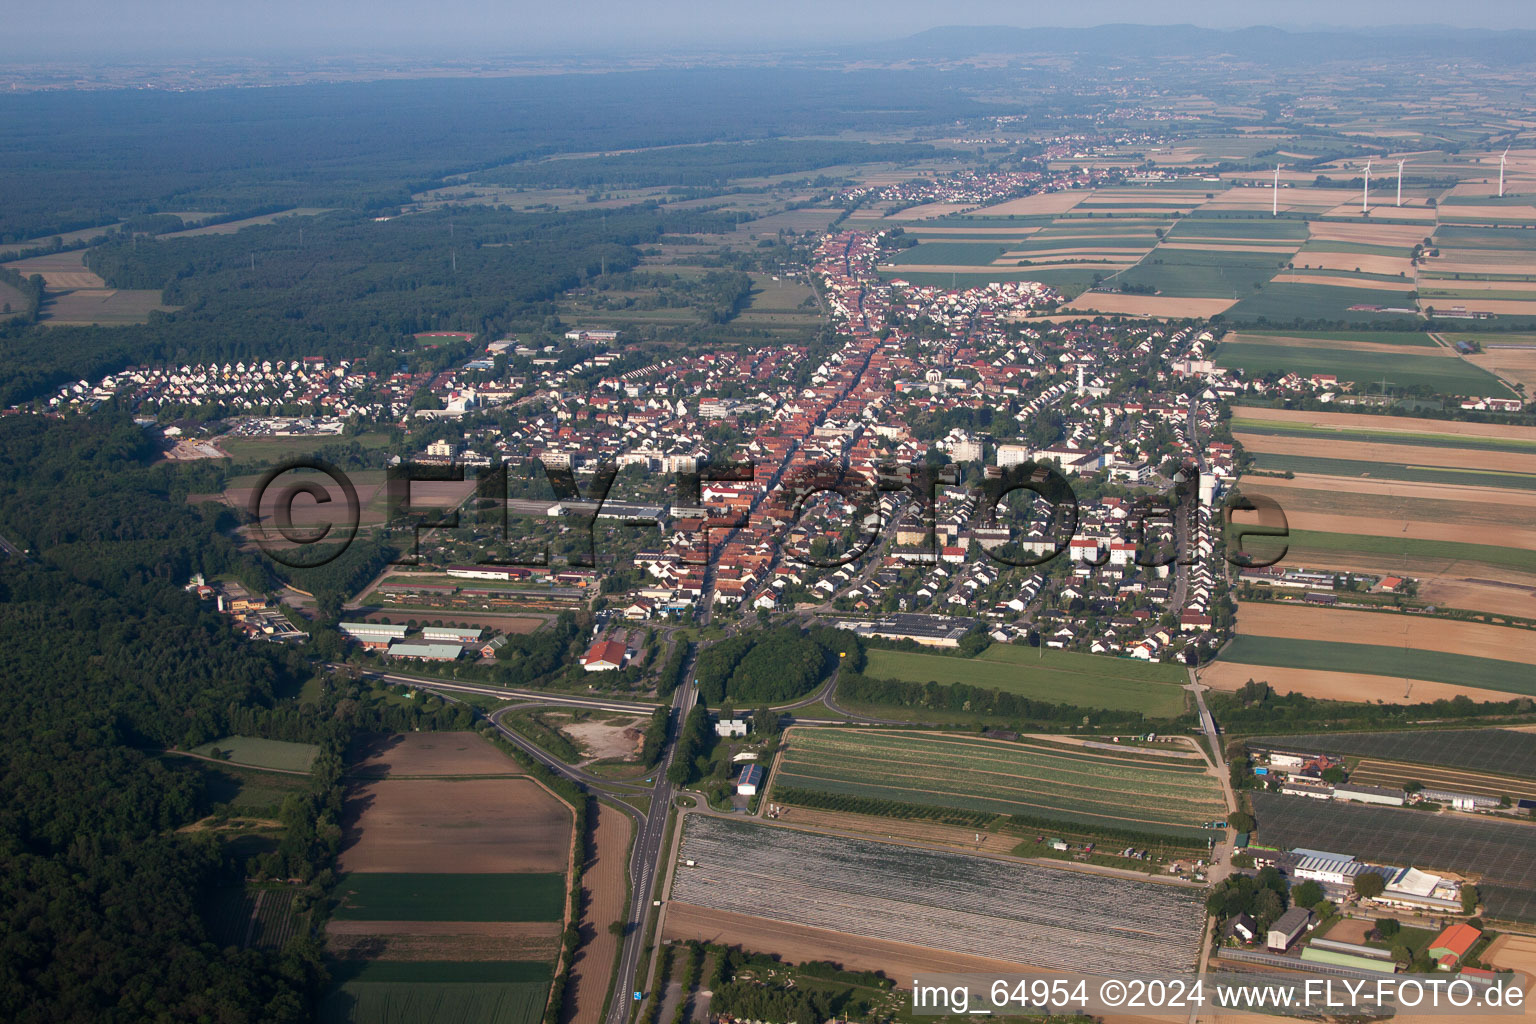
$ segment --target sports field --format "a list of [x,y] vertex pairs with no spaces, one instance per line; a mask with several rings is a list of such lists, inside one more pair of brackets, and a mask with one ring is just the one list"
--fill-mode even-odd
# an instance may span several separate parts
[[1187,674],[1182,667],[1105,656],[994,644],[975,658],[877,649],[868,650],[864,674],[870,678],[946,684],[960,683],[1017,694],[1035,700],[1142,713],[1150,717],[1175,717],[1185,711],[1185,693],[1180,687],[1187,682]]
[[334,913],[338,920],[415,921],[559,921],[564,913],[564,875],[552,872],[538,873],[480,874],[374,873],[348,873],[337,888],[341,903]]
[[1529,664],[1419,649],[1303,639],[1237,635],[1221,652],[1223,661],[1252,665],[1365,674],[1434,681],[1512,693],[1536,696],[1536,674]]
[[1220,787],[1201,761],[1138,753],[1132,748],[1113,751],[1034,739],[1007,741],[943,735],[822,728],[792,728],[774,780],[774,798],[794,804],[798,792],[862,798],[851,810],[880,814],[879,801],[1058,820],[1074,824],[1203,840],[1208,834],[1201,824],[1225,816]]

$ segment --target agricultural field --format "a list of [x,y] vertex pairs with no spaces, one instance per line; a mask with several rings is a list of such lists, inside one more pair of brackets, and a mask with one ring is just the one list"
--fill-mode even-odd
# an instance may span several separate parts
[[565,995],[570,1024],[601,1024],[603,1006],[619,951],[619,939],[609,931],[609,925],[624,918],[628,891],[628,858],[633,830],[632,820],[619,810],[593,800],[589,812],[593,816],[591,856],[584,867],[581,881],[583,889],[580,948],[571,968]]
[[102,290],[107,288],[105,280],[85,266],[83,249],[66,252],[52,253],[9,262],[3,265],[29,278],[34,275],[42,275],[47,293],[54,294],[80,289]]
[[1318,734],[1260,737],[1253,742],[1294,749],[1444,767],[1475,773],[1501,774],[1536,781],[1536,732],[1502,729],[1474,729],[1470,730],[1430,730],[1394,732]]
[[[1411,648],[1293,638],[1239,635],[1222,651],[1222,660],[1249,666],[1275,666],[1294,669],[1379,675],[1400,680],[1424,680],[1512,694],[1536,695],[1536,676],[1526,664],[1490,658]],[[1255,678],[1264,678],[1264,672],[1254,672]]]
[[[1294,602],[1242,602],[1237,613],[1238,637],[1223,651],[1221,664],[1234,663],[1228,671],[1241,675],[1265,679],[1280,692],[1285,692],[1292,672],[1309,673],[1318,689],[1306,695],[1360,700],[1361,694],[1344,695],[1356,676],[1368,687],[1373,676],[1375,693],[1367,692],[1364,699],[1427,701],[1463,693],[1475,700],[1508,700],[1508,692],[1530,692],[1509,688],[1526,686],[1536,660],[1536,631],[1518,626],[1450,619],[1425,620],[1410,614],[1326,608]],[[1202,670],[1202,678],[1225,689],[1231,687],[1211,678],[1216,665]],[[1495,659],[1471,652],[1497,654]],[[1328,693],[1330,684],[1341,692]]]
[[333,966],[333,988],[318,1008],[317,1019],[325,1024],[365,1024],[371,1022],[473,1021],[477,1024],[536,1024],[542,1017],[552,975],[549,965],[543,963],[430,961],[408,962],[373,961]]
[[[1466,356],[1468,361],[1507,380],[1524,385],[1528,395],[1536,392],[1536,335],[1509,335],[1496,339],[1480,339],[1483,351]],[[1447,336],[1448,341],[1462,340],[1452,336]],[[1536,299],[1536,291],[1532,291],[1532,297]]]
[[364,737],[348,754],[353,769],[343,809],[338,905],[327,925],[326,940],[335,982],[322,1015],[335,1020],[417,1020],[416,1014],[471,1013],[483,1018],[530,1024],[542,1014],[566,913],[568,872],[573,851],[573,811],[534,780],[512,776],[519,766],[482,738],[470,733],[421,733],[398,737]]
[[296,913],[293,908],[294,889],[267,887],[221,888],[209,900],[208,921],[212,939],[221,947],[279,949],[303,927],[309,915]]
[[1225,816],[1221,790],[1202,760],[1175,758],[1126,750],[1113,751],[1035,739],[1009,741],[929,734],[800,727],[790,729],[773,781],[773,800],[783,803],[807,803],[836,810],[839,796],[854,798],[847,810],[904,815],[898,809],[883,811],[869,800],[1033,819],[1051,819],[1086,827],[1166,835],[1185,840],[1203,840],[1212,834],[1199,826]]
[[[1374,438],[1381,435],[1404,434],[1415,438],[1415,444],[1428,437],[1438,441],[1505,441],[1528,448],[1536,445],[1536,427],[1418,418],[1407,416],[1344,412],[1327,412],[1273,408],[1268,406],[1239,404],[1234,408],[1234,421],[1261,421],[1269,425],[1324,430],[1335,430],[1346,436],[1366,434]],[[1402,337],[1396,332],[1388,332],[1384,337]],[[1354,335],[1345,335],[1342,340],[1351,340]]]
[[[202,776],[205,796],[210,804],[226,804],[232,814],[256,814],[275,815],[288,795],[306,789],[308,782],[307,775],[294,775],[266,770],[247,769],[225,763],[215,764],[203,761],[192,761]],[[183,765],[189,763],[184,759],[180,759]]]
[[1536,921],[1536,827],[1521,823],[1387,807],[1356,806],[1258,791],[1250,794],[1259,829],[1255,840],[1267,847],[1320,849],[1348,853],[1373,862],[1455,872],[1475,878],[1490,917],[1502,920]]
[[1536,664],[1536,629],[1513,628],[1468,621],[1441,619],[1427,623],[1420,617],[1402,613],[1326,608],[1295,602],[1241,602],[1238,611],[1239,630],[1243,636],[1306,639],[1465,655],[1474,652],[1497,652],[1501,661]]
[[336,920],[383,921],[558,921],[563,913],[563,875],[558,872],[491,874],[350,872],[337,887],[340,903],[335,912]]
[[1486,774],[1369,759],[1362,759],[1351,774],[1350,781],[1356,784],[1400,788],[1411,783],[1417,783],[1428,789],[1468,793],[1494,798],[1509,798],[1513,801],[1536,797],[1536,782]]
[[394,778],[361,781],[350,787],[343,811],[344,838],[338,864],[346,872],[450,872],[454,873],[559,872],[565,868],[570,842],[571,814],[564,804],[529,778]]
[[91,289],[82,288],[69,291],[46,293],[38,318],[40,323],[55,326],[111,326],[145,323],[152,312],[168,312],[177,308],[161,304],[161,292],[153,290]]
[[[1401,463],[1384,461],[1368,461],[1337,457],[1348,452],[1347,442],[1339,442],[1325,449],[1332,454],[1328,457],[1299,454],[1284,454],[1268,451],[1257,453],[1254,462],[1256,470],[1336,477],[1360,477],[1421,483],[1443,484],[1454,487],[1479,487],[1536,490],[1536,473],[1521,471]],[[1529,456],[1498,455],[1492,458],[1471,460],[1508,464]],[[1265,446],[1272,449],[1291,446],[1276,443]],[[1391,453],[1407,457],[1411,452]],[[1316,451],[1316,446],[1299,446]],[[1436,459],[1445,460],[1446,456],[1437,454]]]
[[[1244,490],[1276,499],[1285,511],[1290,531],[1287,562],[1315,567],[1408,575],[1419,580],[1419,599],[1435,605],[1497,615],[1536,616],[1536,429],[1522,426],[1422,419],[1400,416],[1289,410],[1241,405],[1234,410],[1233,435],[1260,464],[1274,472],[1289,470],[1295,477],[1247,476],[1240,482]],[[1264,541],[1254,541],[1254,550],[1266,550]]]
[[402,734],[361,734],[355,738],[348,754],[351,776],[355,778],[386,778],[451,775],[457,777],[523,775],[522,768],[474,732],[419,732]]
[[309,771],[319,750],[317,745],[265,739],[256,737],[230,736],[193,748],[192,753],[228,761],[232,764],[273,770],[304,773]]
[[674,873],[670,898],[677,905],[730,914],[745,912],[759,918],[850,936],[854,940],[899,935],[908,945],[1049,969],[1124,972],[1180,973],[1195,969],[1204,917],[1202,888],[1141,881],[806,832],[690,814],[685,820],[678,857],[695,863]]
[[1147,663],[1132,659],[995,644],[974,658],[878,649],[868,650],[864,675],[876,679],[893,678],[908,682],[963,683],[977,687],[996,689],[1041,701],[1070,703],[1081,706],[1140,712],[1151,718],[1174,718],[1185,711],[1187,673],[1179,666]]
[[1417,314],[1406,292],[1365,287],[1357,279],[1341,278],[1339,284],[1317,283],[1315,275],[1307,275],[1304,280],[1284,281],[1276,279],[1258,291],[1245,297],[1227,313],[1231,321],[1246,323],[1267,321],[1278,324],[1319,319],[1355,323],[1373,323],[1379,321],[1400,321],[1406,324],[1416,319]]
[[[1506,390],[1493,375],[1444,351],[1424,350],[1424,354],[1399,351],[1382,351],[1380,347],[1303,347],[1264,340],[1263,334],[1229,334],[1216,352],[1215,361],[1218,366],[1239,370],[1251,377],[1292,372],[1304,376],[1331,373],[1342,383],[1354,383],[1360,391],[1385,379],[1392,388],[1422,387],[1447,395],[1504,395]],[[1245,303],[1240,303],[1230,314],[1236,319]]]

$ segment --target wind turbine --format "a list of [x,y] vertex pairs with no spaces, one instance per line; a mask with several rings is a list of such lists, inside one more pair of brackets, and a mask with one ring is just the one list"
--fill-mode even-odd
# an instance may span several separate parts
[[1498,195],[1501,199],[1504,195],[1505,166],[1509,149],[1508,145],[1500,159],[1499,188]]
[[1278,216],[1278,198],[1279,176],[1281,165],[1277,164],[1274,174],[1274,181],[1272,191],[1273,200],[1272,205],[1272,216]]
[[1403,171],[1405,160],[1401,159],[1398,162],[1397,200],[1396,205],[1402,207],[1402,193]]
[[1364,171],[1364,183],[1362,197],[1362,213],[1368,213],[1368,199],[1370,179],[1371,159],[1369,156]]

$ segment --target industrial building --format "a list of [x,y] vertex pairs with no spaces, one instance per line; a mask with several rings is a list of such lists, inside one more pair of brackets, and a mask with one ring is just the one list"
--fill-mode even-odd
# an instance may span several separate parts
[[1356,944],[1316,939],[1301,951],[1301,961],[1382,974],[1396,974],[1396,965],[1389,953]]
[[1292,907],[1283,914],[1268,928],[1266,945],[1272,952],[1284,952],[1311,926],[1313,915],[1311,911],[1300,907]]
[[628,652],[625,644],[617,640],[596,641],[582,658],[583,668],[589,672],[618,670],[623,668]]
[[921,645],[953,648],[959,646],[959,641],[979,623],[977,619],[906,613],[895,613],[873,621],[840,621],[835,624],[837,628],[849,630],[859,635],[895,640],[909,639]]
[[1340,800],[1390,806],[1403,806],[1405,802],[1404,792],[1400,789],[1392,789],[1381,787],[1360,785],[1340,784],[1333,787],[1333,799]]
[[764,767],[759,764],[749,764],[743,768],[738,778],[736,790],[738,795],[749,797],[756,795],[764,779]]
[[477,628],[433,627],[425,627],[422,631],[423,638],[429,642],[440,642],[466,644],[479,643],[485,630]]
[[459,645],[443,643],[397,642],[388,647],[389,658],[406,658],[431,661],[452,661],[459,659],[463,649]]
[[384,649],[389,647],[392,642],[403,640],[407,634],[408,627],[401,625],[393,625],[386,623],[356,622],[340,622],[337,627],[344,635],[370,649]]
[[1448,969],[1457,967],[1482,937],[1482,933],[1478,928],[1461,921],[1448,927],[1429,944],[1428,951],[1430,957],[1442,968]]

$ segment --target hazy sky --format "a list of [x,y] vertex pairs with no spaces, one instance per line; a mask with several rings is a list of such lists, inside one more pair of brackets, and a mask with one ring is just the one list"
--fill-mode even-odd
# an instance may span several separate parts
[[940,25],[1082,26],[1109,23],[1187,23],[1220,28],[1265,24],[1296,27],[1443,24],[1482,28],[1536,28],[1536,2],[1522,0],[1292,0],[1263,4],[1240,0],[1078,0],[1074,3],[984,0],[841,0],[626,0],[547,0],[543,2],[473,0],[104,0],[6,0],[0,59],[89,52],[131,59],[159,54],[394,51],[488,53],[546,52],[561,48],[579,52],[799,46],[892,38]]

